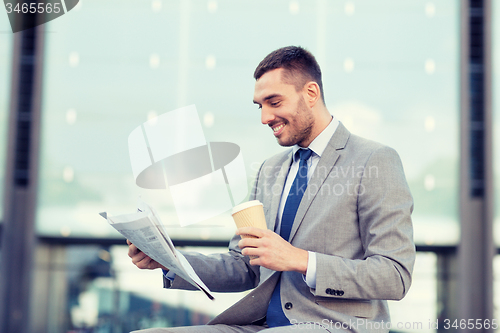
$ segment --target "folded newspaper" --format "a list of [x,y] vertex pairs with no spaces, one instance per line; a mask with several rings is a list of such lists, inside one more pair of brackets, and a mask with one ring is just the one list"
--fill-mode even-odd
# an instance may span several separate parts
[[211,300],[215,299],[211,292],[199,277],[186,259],[174,246],[167,232],[158,215],[154,209],[139,198],[137,213],[127,214],[116,216],[108,216],[107,213],[100,213],[100,215],[107,219],[108,223],[129,240],[143,252],[151,258],[170,270],[205,293]]

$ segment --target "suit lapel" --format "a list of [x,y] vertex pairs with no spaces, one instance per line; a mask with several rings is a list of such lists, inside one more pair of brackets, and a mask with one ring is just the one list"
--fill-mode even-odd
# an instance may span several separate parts
[[350,132],[344,127],[342,123],[339,123],[338,127],[330,140],[321,157],[308,184],[307,188],[302,199],[295,217],[290,236],[290,243],[303,220],[306,213],[317,194],[319,192],[322,185],[330,173],[333,167],[336,163],[340,155],[337,151],[344,148],[350,136]]
[[[288,174],[291,163],[292,156],[292,152],[290,150],[289,154],[285,155],[281,163],[281,167],[277,178],[275,184],[270,184],[270,188],[268,190],[271,195],[271,205],[269,211],[269,216],[274,218],[274,220],[268,221],[268,229],[275,231],[276,227],[278,212],[279,207],[284,185]],[[279,162],[276,164],[279,165]]]

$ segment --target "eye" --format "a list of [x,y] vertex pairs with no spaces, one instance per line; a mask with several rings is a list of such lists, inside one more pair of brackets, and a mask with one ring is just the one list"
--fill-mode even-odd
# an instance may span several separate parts
[[273,107],[275,107],[279,106],[280,102],[280,101],[276,102],[272,102],[269,104]]

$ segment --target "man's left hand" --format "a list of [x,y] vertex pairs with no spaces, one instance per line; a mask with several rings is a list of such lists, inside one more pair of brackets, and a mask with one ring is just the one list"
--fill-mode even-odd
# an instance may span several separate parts
[[293,246],[288,242],[284,240],[281,236],[270,230],[264,230],[252,227],[244,227],[238,229],[236,232],[237,235],[249,235],[257,238],[246,238],[239,241],[238,245],[242,250],[242,254],[246,256],[256,256],[257,258],[249,260],[251,265],[259,265],[275,271],[295,271],[306,275],[308,260],[308,252]]

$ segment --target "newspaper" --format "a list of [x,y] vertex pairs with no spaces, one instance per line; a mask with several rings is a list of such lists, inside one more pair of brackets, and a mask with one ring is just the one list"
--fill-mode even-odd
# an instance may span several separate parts
[[157,262],[166,267],[173,272],[205,293],[211,300],[215,299],[208,287],[203,282],[196,273],[185,257],[175,248],[167,232],[158,215],[152,207],[139,199],[137,213],[127,214],[116,216],[108,216],[107,213],[100,213],[100,215],[107,219],[108,223],[129,240],[143,252]]

